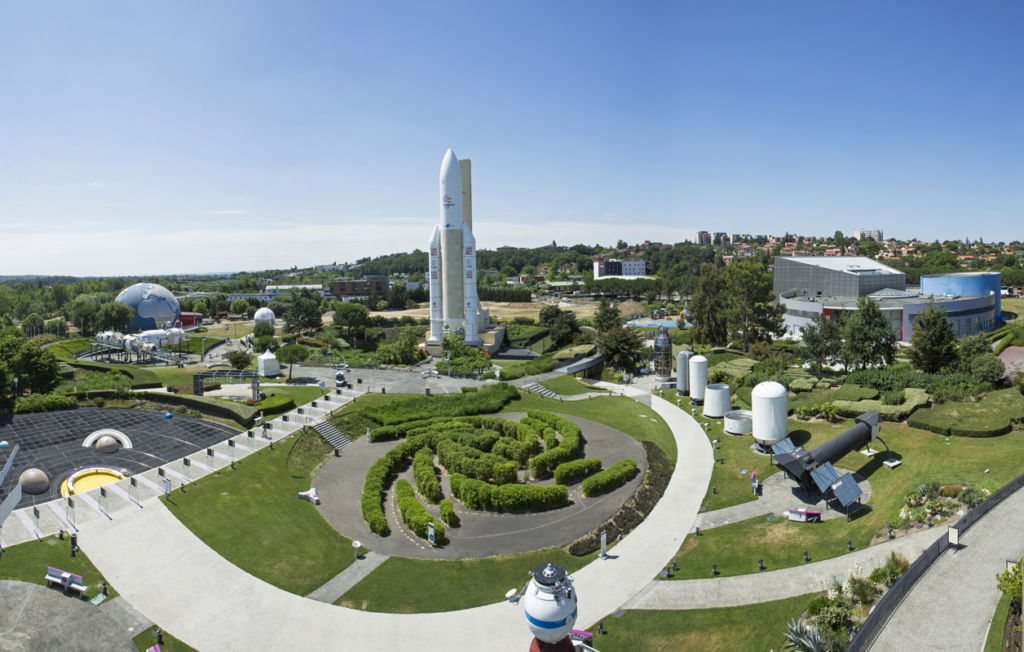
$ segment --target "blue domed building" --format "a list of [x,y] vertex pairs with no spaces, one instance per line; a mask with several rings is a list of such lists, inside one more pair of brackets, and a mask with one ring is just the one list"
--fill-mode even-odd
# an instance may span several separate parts
[[180,320],[181,313],[179,304],[170,291],[160,285],[152,283],[138,283],[125,289],[116,297],[116,301],[124,303],[133,309],[135,313],[133,318],[127,327],[128,331],[159,329],[172,326]]

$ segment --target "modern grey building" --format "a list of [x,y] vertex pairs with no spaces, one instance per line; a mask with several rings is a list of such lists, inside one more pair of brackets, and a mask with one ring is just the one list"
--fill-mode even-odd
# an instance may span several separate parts
[[856,297],[868,295],[883,289],[906,290],[906,274],[866,257],[789,257],[777,256],[774,260],[774,293],[779,296],[840,297]]

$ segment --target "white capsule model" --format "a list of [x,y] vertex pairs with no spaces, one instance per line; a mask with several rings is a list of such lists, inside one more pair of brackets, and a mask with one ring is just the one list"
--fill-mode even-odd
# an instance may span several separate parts
[[676,373],[677,377],[676,384],[677,393],[683,395],[687,395],[689,391],[688,375],[689,367],[688,363],[693,354],[691,351],[680,351],[676,357]]
[[708,376],[708,359],[701,355],[696,355],[689,359],[689,373],[690,395],[692,401],[701,402],[704,400]]
[[527,587],[522,601],[526,620],[531,631],[538,640],[550,644],[561,642],[569,636],[577,617],[577,599],[572,582],[566,575],[564,568],[556,564],[547,563],[537,567]]
[[430,333],[428,343],[436,344],[442,341],[443,333],[441,262],[441,232],[440,225],[434,225],[428,249],[429,253],[428,266],[428,284],[430,303]]

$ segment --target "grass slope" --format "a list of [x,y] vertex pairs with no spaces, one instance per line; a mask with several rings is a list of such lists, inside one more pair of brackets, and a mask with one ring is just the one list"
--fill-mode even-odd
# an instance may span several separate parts
[[238,462],[234,471],[228,467],[207,476],[191,485],[185,493],[175,492],[167,503],[168,508],[207,545],[244,570],[280,588],[304,596],[352,563],[351,541],[334,530],[310,503],[298,499],[296,493],[308,489],[313,472],[333,451],[319,436],[308,429],[284,439],[272,450],[266,448]]
[[980,402],[950,402],[919,408],[907,421],[914,426],[942,434],[985,436],[991,434],[998,434],[1009,431],[1011,427],[1011,420],[1024,414],[1024,396],[1015,387],[987,393]]
[[[154,627],[142,631],[133,638],[133,643],[139,652],[145,652],[151,647],[157,644],[157,639]],[[161,646],[161,652],[197,652],[194,648],[180,641],[166,632],[163,632],[163,643]]]
[[499,602],[510,588],[520,589],[528,579],[527,574],[543,563],[558,563],[571,573],[593,560],[597,554],[575,557],[558,548],[550,548],[526,553],[456,561],[428,560],[391,557],[341,597],[335,604],[370,611],[397,613],[420,613],[464,609]]
[[809,594],[781,600],[747,605],[739,608],[720,608],[696,610],[626,610],[621,618],[603,618],[604,635],[595,636],[594,645],[603,652],[675,652],[681,650],[713,650],[717,652],[748,652],[754,650],[784,649],[786,625],[790,619],[799,617],[813,596]]
[[592,389],[587,387],[581,383],[574,377],[566,375],[567,376],[560,376],[540,382],[541,385],[561,395],[576,395],[596,391],[605,391],[598,389]]
[[[30,541],[5,548],[0,556],[0,579],[24,581],[45,586],[47,583],[45,579],[47,565],[81,576],[87,588],[86,597],[91,598],[100,592],[104,578],[84,553],[80,549],[73,559],[70,555],[70,535],[61,540],[52,535],[41,540]],[[114,598],[117,594],[113,586],[108,586],[108,594]]]

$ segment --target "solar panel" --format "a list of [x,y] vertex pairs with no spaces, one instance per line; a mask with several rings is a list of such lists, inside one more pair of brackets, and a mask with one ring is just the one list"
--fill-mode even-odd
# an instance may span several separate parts
[[812,471],[810,475],[821,492],[823,493],[840,479],[838,474],[831,463],[827,462]]
[[858,485],[853,476],[848,474],[839,479],[839,481],[833,484],[832,488],[837,498],[844,507],[848,506],[862,494],[862,490]]
[[788,437],[770,446],[774,454],[780,454],[789,452],[795,450],[795,446]]

